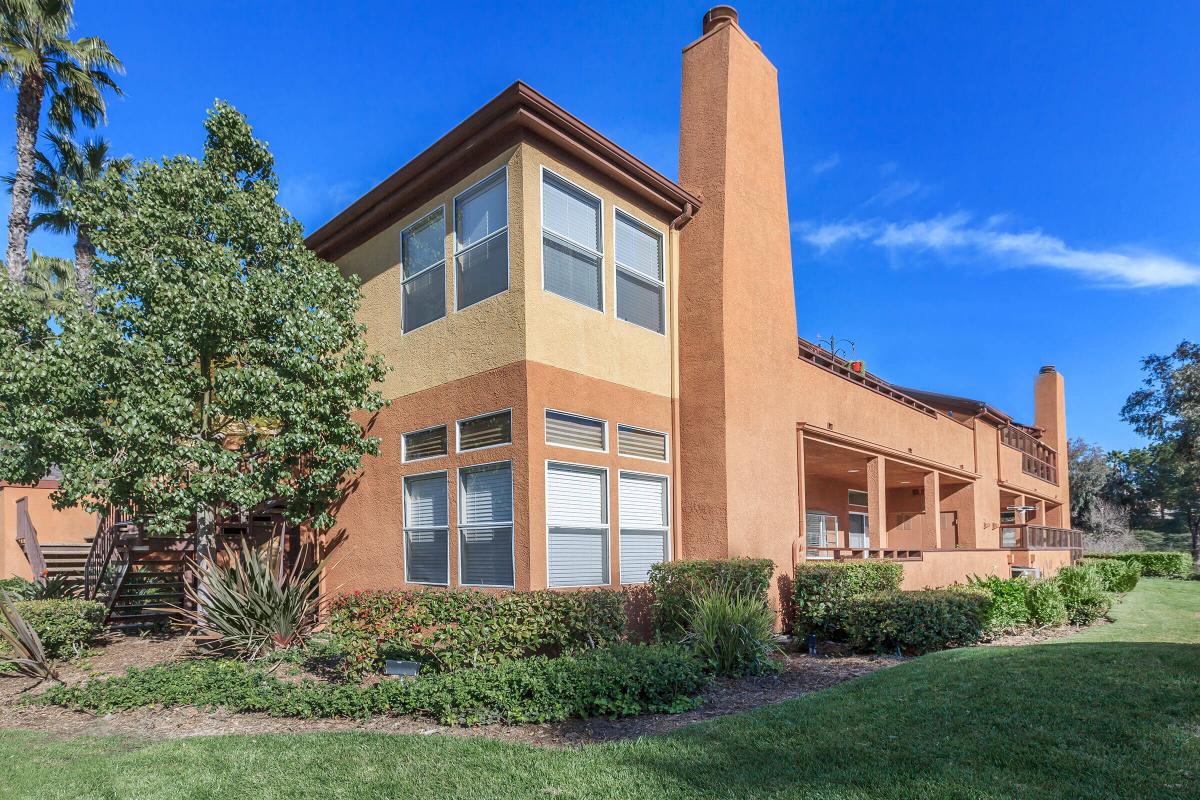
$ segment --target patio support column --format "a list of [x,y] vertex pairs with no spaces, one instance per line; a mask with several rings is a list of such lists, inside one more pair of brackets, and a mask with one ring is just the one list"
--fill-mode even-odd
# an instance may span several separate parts
[[925,527],[923,542],[923,548],[941,549],[943,546],[940,513],[940,477],[938,471],[932,471],[924,475],[924,505]]
[[799,524],[796,541],[793,546],[793,566],[807,558],[807,549],[805,545],[806,529],[806,479],[805,456],[805,444],[803,431],[797,428],[796,435],[797,476]]
[[874,547],[887,548],[886,497],[886,474],[885,459],[881,456],[875,456],[868,461],[866,470],[870,534]]

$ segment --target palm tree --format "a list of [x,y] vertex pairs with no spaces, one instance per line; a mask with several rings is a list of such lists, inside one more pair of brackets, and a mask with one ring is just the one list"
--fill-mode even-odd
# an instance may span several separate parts
[[[131,164],[130,158],[113,159],[109,157],[110,144],[102,138],[96,137],[87,141],[81,146],[64,134],[49,133],[44,136],[51,149],[53,160],[42,152],[37,152],[32,197],[33,204],[40,210],[31,216],[30,231],[42,228],[64,235],[75,234],[74,283],[85,306],[91,308],[94,295],[92,275],[96,252],[87,229],[79,226],[65,213],[64,204],[66,193],[74,186],[81,186],[101,177],[109,170],[125,171]],[[12,191],[16,181],[15,176],[10,175],[3,178]]]
[[0,0],[0,77],[17,89],[16,136],[17,166],[13,185],[6,267],[11,280],[22,281],[27,265],[26,253],[36,162],[36,151],[43,101],[49,95],[49,123],[57,130],[70,133],[74,130],[76,118],[93,127],[106,119],[105,88],[121,94],[111,73],[119,73],[123,66],[104,41],[93,36],[73,40],[68,37],[73,21],[73,0]]
[[41,255],[35,249],[32,253],[24,280],[27,291],[42,305],[55,310],[76,301],[76,275],[74,265],[70,259]]

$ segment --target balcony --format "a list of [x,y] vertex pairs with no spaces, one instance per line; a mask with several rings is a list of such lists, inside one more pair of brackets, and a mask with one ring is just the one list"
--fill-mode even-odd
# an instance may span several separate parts
[[1065,529],[1033,524],[1020,524],[1016,525],[1006,525],[1001,528],[1000,544],[1002,548],[1024,550],[1070,550],[1072,563],[1081,559],[1083,550],[1082,531],[1069,529]]
[[1027,432],[1015,426],[1009,425],[1000,429],[1001,443],[1022,453],[1021,464],[1023,472],[1044,481],[1057,485],[1057,452]]

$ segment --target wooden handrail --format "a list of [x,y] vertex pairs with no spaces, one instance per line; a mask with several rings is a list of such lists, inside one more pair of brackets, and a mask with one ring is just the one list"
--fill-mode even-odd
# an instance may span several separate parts
[[48,570],[36,531],[28,511],[28,497],[21,497],[16,502],[16,539],[24,552],[31,569],[35,581],[39,582],[44,581],[48,574]]
[[835,547],[805,547],[807,557],[811,559],[853,560],[866,559],[917,560],[923,560],[922,550],[912,549]]
[[1001,525],[1000,547],[1007,549],[1038,550],[1070,550],[1073,563],[1082,558],[1083,542],[1083,532],[1075,529],[1066,529],[1030,523]]
[[1001,429],[1001,443],[1022,453],[1022,471],[1049,483],[1058,484],[1057,471],[1057,455],[1056,451],[1027,432],[1013,425],[1007,425]]

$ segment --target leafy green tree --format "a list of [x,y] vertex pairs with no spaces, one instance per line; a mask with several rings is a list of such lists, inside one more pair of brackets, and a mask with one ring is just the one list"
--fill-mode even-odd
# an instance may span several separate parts
[[69,36],[73,23],[73,0],[0,0],[0,77],[17,90],[16,133],[17,166],[12,194],[6,267],[11,280],[22,282],[28,263],[27,246],[36,162],[36,149],[44,99],[50,97],[49,120],[52,127],[63,132],[73,132],[77,117],[90,127],[98,124],[106,118],[105,90],[121,93],[112,76],[121,71],[122,65],[102,39],[87,37],[73,40]]
[[373,412],[382,402],[372,387],[385,374],[378,356],[367,355],[355,315],[360,300],[356,284],[304,246],[302,226],[277,204],[278,185],[269,151],[234,108],[219,102],[208,114],[203,159],[179,156],[108,173],[68,194],[64,212],[91,235],[98,250],[95,313],[68,313],[50,351],[51,418],[32,429],[25,462],[58,463],[63,477],[56,501],[66,504],[134,506],[149,531],[179,533],[194,521],[200,559],[212,556],[217,517],[273,499],[283,500],[289,518],[327,527],[343,479],[378,447],[355,412]]
[[[79,145],[66,134],[50,133],[44,137],[50,146],[50,156],[40,151],[36,155],[37,163],[34,179],[33,203],[39,209],[30,220],[30,230],[45,229],[59,234],[74,235],[74,261],[71,272],[72,282],[85,306],[91,308],[94,295],[91,273],[97,252],[87,229],[78,225],[65,211],[63,205],[66,194],[74,187],[97,179],[109,169],[126,170],[130,164],[129,158],[114,159],[110,155],[110,144],[98,136]],[[4,178],[11,191],[16,181],[14,174]],[[35,272],[32,262],[29,271]]]
[[1190,534],[1193,560],[1200,565],[1200,345],[1184,340],[1168,355],[1152,355],[1143,359],[1144,387],[1130,395],[1122,410],[1122,417],[1132,424],[1137,432],[1151,440],[1153,446],[1146,449],[1145,460],[1155,476],[1155,486],[1162,509],[1182,520]]

